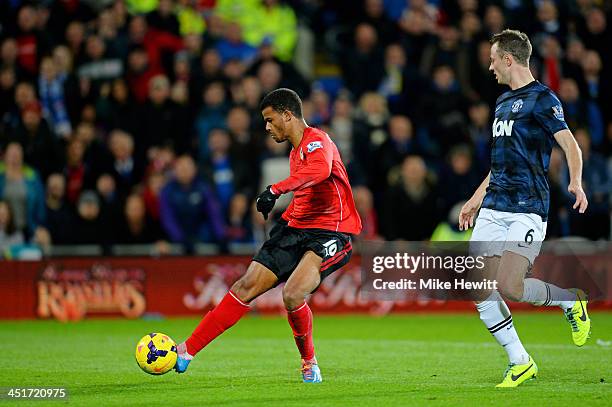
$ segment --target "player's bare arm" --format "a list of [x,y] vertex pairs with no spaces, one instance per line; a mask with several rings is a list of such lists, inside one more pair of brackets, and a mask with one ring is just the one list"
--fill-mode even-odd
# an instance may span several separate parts
[[573,135],[570,130],[563,130],[554,134],[554,137],[564,152],[569,169],[570,177],[570,182],[568,186],[568,191],[577,197],[572,209],[578,209],[579,213],[584,213],[588,206],[588,201],[582,186],[582,153]]
[[486,194],[486,191],[489,184],[490,176],[490,172],[477,189],[473,195],[464,205],[461,210],[459,217],[459,230],[466,230],[473,226],[476,214],[481,205]]

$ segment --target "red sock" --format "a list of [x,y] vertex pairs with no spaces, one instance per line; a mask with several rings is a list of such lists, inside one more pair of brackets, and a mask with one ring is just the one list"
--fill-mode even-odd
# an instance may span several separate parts
[[214,309],[207,313],[189,338],[185,341],[188,353],[193,356],[206,346],[213,340],[241,319],[250,309],[249,305],[243,302],[233,293],[229,291],[218,305]]
[[315,355],[312,334],[312,322],[313,318],[311,310],[305,302],[303,305],[292,311],[288,311],[288,320],[293,332],[295,341],[303,360],[309,361],[314,359]]

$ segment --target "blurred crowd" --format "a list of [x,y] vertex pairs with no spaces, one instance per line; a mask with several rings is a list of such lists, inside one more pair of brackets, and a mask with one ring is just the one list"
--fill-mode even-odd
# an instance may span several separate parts
[[[612,56],[608,50],[612,34],[608,2],[593,0],[293,0],[5,0],[0,7],[0,252],[18,244],[154,244],[179,243],[189,251],[199,242],[220,244],[258,242],[264,238],[264,220],[253,209],[254,198],[265,186],[283,179],[289,174],[288,144],[277,144],[266,134],[258,105],[264,94],[278,87],[291,87],[303,97],[306,123],[326,130],[336,143],[347,166],[364,227],[361,239],[454,240],[470,238],[455,228],[458,211],[489,171],[492,107],[504,88],[488,72],[491,35],[509,26],[529,33],[534,49],[530,63],[535,77],[556,92],[563,104],[566,119],[584,154],[583,182],[590,204],[587,214],[578,216],[571,208],[572,196],[567,192],[568,174],[563,154],[555,147],[550,166],[551,203],[547,237],[581,236],[590,239],[609,239],[612,153]],[[283,197],[275,209],[278,217],[290,198]]]

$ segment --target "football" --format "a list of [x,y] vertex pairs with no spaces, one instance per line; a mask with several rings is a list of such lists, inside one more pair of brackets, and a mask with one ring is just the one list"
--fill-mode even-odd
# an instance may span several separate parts
[[175,341],[168,336],[162,333],[150,333],[139,340],[135,353],[136,360],[140,368],[146,373],[154,375],[161,375],[169,371],[175,366],[177,358],[177,349]]

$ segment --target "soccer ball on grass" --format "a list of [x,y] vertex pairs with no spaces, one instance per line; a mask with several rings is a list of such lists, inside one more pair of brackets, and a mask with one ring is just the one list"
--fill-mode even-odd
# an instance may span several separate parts
[[151,333],[141,338],[137,345],[135,354],[136,360],[140,368],[146,373],[154,375],[160,375],[168,372],[175,366],[177,358],[177,349],[175,341],[168,336],[162,333]]

